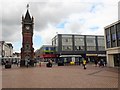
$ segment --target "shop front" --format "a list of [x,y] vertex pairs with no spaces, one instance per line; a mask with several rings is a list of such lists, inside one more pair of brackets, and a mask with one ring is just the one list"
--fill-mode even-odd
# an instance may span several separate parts
[[98,60],[98,55],[96,54],[86,54],[87,60],[89,62],[95,62],[93,61]]
[[79,61],[82,61],[82,56],[80,55],[60,55],[60,57],[59,57],[62,63],[63,62],[67,64],[70,64],[70,62],[75,62],[73,63],[77,65],[81,62]]
[[115,66],[120,67],[120,54],[115,54],[113,55],[114,59],[114,66],[117,67]]
[[41,57],[42,61],[47,62],[50,60],[52,60],[54,63],[55,59],[59,56],[55,54],[42,54],[41,56],[40,54],[40,59]]
[[102,59],[106,62],[107,62],[106,59],[106,55],[104,54],[86,54],[88,62],[93,62],[97,61],[97,62],[101,60]]

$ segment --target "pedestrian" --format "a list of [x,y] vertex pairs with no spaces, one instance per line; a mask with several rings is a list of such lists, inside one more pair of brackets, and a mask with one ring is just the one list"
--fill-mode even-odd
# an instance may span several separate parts
[[86,60],[84,58],[83,63],[84,69],[86,69]]
[[41,68],[41,61],[39,61],[39,65]]
[[99,62],[99,67],[104,67],[104,62],[102,58]]
[[52,67],[52,61],[50,59],[46,65],[48,67]]
[[98,63],[97,61],[98,60],[94,60],[95,66],[96,68]]
[[101,66],[104,67],[104,61],[105,60],[101,59]]
[[67,61],[68,60],[64,59],[64,65],[66,65]]
[[98,63],[99,67],[101,66],[100,61],[99,59]]
[[34,66],[37,66],[37,60],[34,60]]
[[19,60],[17,60],[16,65],[17,63],[17,68],[19,64]]
[[107,66],[107,62],[108,61],[104,60],[104,66]]
[[26,61],[27,69],[29,67],[30,63],[29,59],[27,60]]

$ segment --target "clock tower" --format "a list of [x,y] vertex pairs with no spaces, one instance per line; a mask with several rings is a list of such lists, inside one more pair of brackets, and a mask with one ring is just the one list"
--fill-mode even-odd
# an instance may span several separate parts
[[21,53],[21,57],[20,66],[23,67],[27,65],[28,65],[28,62],[30,66],[34,66],[34,55],[33,40],[33,32],[34,18],[30,16],[28,7],[30,6],[28,4],[27,7],[27,11],[24,18],[24,16],[22,16],[22,44]]

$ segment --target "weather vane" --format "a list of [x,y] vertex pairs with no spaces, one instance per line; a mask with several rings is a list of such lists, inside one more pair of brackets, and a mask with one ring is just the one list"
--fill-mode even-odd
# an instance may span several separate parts
[[27,9],[29,9],[29,4],[27,4]]

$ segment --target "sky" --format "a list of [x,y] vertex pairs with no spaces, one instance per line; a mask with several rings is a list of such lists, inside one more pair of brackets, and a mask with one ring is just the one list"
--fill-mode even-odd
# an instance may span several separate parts
[[1,12],[0,19],[0,39],[13,44],[13,48],[14,52],[20,52],[20,50],[22,46],[22,23],[21,25],[22,15],[26,16],[25,15],[27,10],[26,6],[29,4],[29,9],[30,15],[34,17],[34,29],[33,42],[33,46],[35,50],[39,49],[42,45],[51,45],[52,43],[52,39],[55,35],[60,34],[73,34],[92,35],[104,35],[104,27],[118,20],[118,3],[120,0],[0,0],[0,14]]

